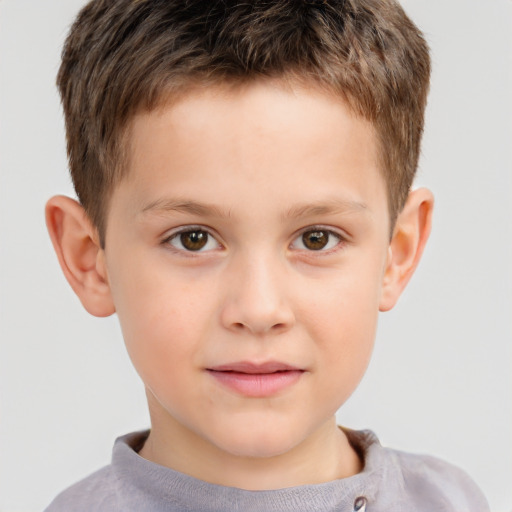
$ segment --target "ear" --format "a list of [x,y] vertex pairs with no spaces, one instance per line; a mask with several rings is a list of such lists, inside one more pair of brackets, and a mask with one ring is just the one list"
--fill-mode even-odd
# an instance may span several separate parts
[[402,211],[398,216],[388,251],[388,258],[384,275],[380,306],[380,311],[388,311],[394,306],[415,270],[419,262],[430,233],[434,200],[432,193],[424,187],[411,192]]
[[61,267],[67,280],[87,311],[95,316],[102,317],[109,316],[115,312],[109,285],[105,262],[104,253],[100,246],[97,230],[91,223],[82,206],[73,199],[62,196],[55,196],[46,203],[46,224]]

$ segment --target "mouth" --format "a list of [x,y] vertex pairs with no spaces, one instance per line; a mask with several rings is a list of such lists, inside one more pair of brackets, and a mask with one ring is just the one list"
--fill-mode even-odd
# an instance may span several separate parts
[[300,368],[276,361],[271,361],[259,364],[243,361],[207,368],[206,370],[219,384],[247,397],[262,398],[278,394],[296,383],[300,380],[306,370]]

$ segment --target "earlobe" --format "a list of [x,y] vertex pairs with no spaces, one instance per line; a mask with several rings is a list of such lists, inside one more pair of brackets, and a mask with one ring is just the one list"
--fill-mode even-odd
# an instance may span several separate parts
[[380,311],[390,310],[395,304],[417,267],[430,233],[434,200],[432,193],[427,189],[421,188],[411,192],[405,205],[397,220],[388,252],[388,258],[383,283],[380,305]]
[[104,252],[100,246],[96,230],[90,221],[81,205],[72,199],[64,196],[54,196],[46,203],[46,224],[61,267],[67,280],[87,311],[95,316],[104,317],[113,314],[115,310],[111,294],[104,257]]

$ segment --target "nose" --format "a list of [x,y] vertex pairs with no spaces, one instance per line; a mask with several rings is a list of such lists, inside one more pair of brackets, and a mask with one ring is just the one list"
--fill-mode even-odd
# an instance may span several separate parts
[[295,322],[295,318],[290,298],[286,290],[286,270],[280,262],[272,261],[271,257],[253,256],[249,258],[240,258],[224,277],[225,297],[221,314],[221,321],[225,328],[235,332],[246,332],[255,335],[277,334],[289,330]]

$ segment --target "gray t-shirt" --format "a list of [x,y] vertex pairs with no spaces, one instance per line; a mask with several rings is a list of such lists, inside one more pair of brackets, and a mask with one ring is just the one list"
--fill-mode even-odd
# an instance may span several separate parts
[[133,433],[117,439],[113,451],[112,463],[66,490],[55,499],[45,512],[222,512],[230,511],[307,512],[488,512],[489,508],[483,495],[466,473],[450,464],[430,456],[410,454],[382,447],[372,431],[345,431],[352,445],[364,460],[363,472],[351,477],[320,484],[299,486],[275,490],[251,491],[211,484],[148,461],[137,454],[149,432]]

